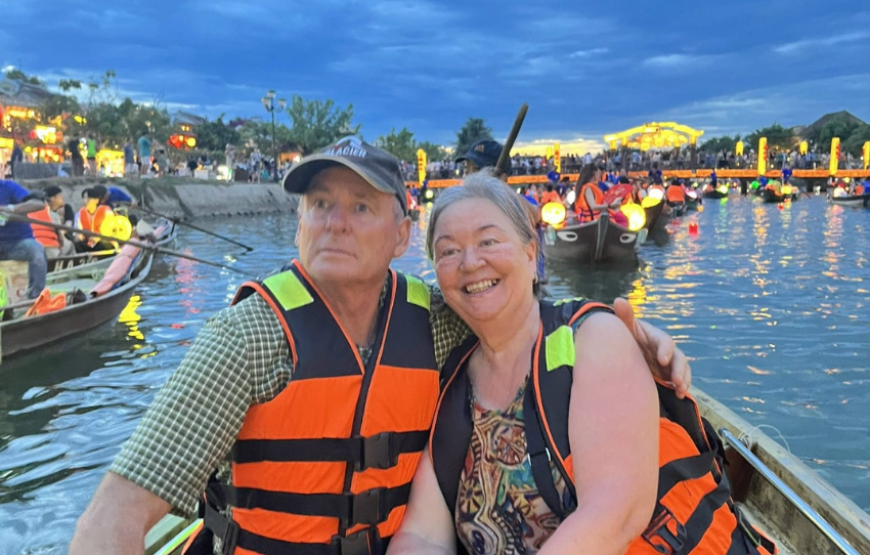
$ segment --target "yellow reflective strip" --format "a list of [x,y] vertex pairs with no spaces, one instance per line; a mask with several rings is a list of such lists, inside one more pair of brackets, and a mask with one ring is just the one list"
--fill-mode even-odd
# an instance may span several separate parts
[[546,337],[545,344],[545,351],[547,370],[549,372],[562,366],[567,366],[573,368],[575,361],[575,352],[573,332],[571,326],[561,326]]
[[312,303],[313,299],[305,287],[293,272],[288,271],[266,278],[263,283],[272,293],[281,305],[284,310],[291,310]]
[[430,292],[428,286],[419,279],[413,276],[405,275],[405,277],[407,284],[407,301],[412,304],[419,306],[429,311],[430,309]]

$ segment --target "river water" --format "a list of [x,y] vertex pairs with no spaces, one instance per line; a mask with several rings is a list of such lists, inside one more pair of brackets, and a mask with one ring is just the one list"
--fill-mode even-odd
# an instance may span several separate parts
[[[582,268],[550,267],[550,292],[555,296],[585,296],[605,301],[626,295],[643,317],[670,332],[693,360],[694,383],[754,424],[779,441],[866,510],[870,510],[870,259],[870,211],[828,206],[821,197],[804,200],[782,208],[735,197],[721,201],[707,201],[702,212],[671,224],[672,239],[664,246],[644,246],[639,268]],[[228,304],[244,276],[185,260],[162,259],[117,323],[35,355],[2,363],[0,375],[0,554],[64,553],[78,519],[108,465],[133,430],[154,395],[175,368],[207,316]],[[295,216],[276,216],[206,220],[197,223],[255,247],[255,252],[241,255],[235,247],[195,232],[181,231],[178,248],[200,257],[232,264],[253,276],[266,274],[294,256]],[[416,224],[410,252],[395,266],[431,281],[435,277],[423,253],[424,223]],[[691,220],[700,224],[696,235],[687,231]]]

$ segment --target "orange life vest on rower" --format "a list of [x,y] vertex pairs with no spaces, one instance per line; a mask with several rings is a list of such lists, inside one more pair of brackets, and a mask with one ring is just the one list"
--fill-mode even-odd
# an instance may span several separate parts
[[548,203],[553,202],[561,202],[561,199],[556,191],[545,191],[541,196],[540,205],[542,206]]
[[678,185],[671,185],[667,187],[666,193],[667,195],[667,201],[675,203],[684,203],[686,199],[685,191],[682,186]]
[[[232,485],[210,482],[201,511],[207,529],[233,544],[223,548],[226,554],[323,555],[354,553],[382,555],[403,518],[413,476],[426,442],[439,390],[439,378],[429,320],[429,290],[421,280],[392,270],[384,305],[379,313],[374,348],[367,362],[363,362],[356,346],[336,318],[334,312],[297,260],[288,269],[259,283],[249,282],[240,287],[233,304],[255,293],[267,301],[284,328],[293,362],[293,377],[275,398],[249,408],[232,452]],[[231,521],[218,512],[227,506],[232,507]]]
[[[656,379],[660,410],[659,469],[657,503],[647,530],[630,544],[626,555],[694,554],[715,555],[765,555],[776,553],[775,544],[750,527],[740,525],[741,516],[733,502],[729,483],[724,471],[724,451],[711,426],[701,418],[698,406],[690,396],[679,400],[670,385]],[[613,311],[605,305],[576,299],[566,302],[540,301],[541,326],[533,352],[531,375],[523,399],[527,459],[539,495],[561,523],[576,506],[572,459],[568,433],[570,397],[573,381],[575,351],[573,326],[592,310]],[[447,380],[439,400],[430,440],[430,455],[438,483],[450,511],[455,517],[459,485],[474,430],[468,407],[470,383],[467,378],[467,361],[480,342],[473,335],[450,354],[444,367],[443,376]],[[553,469],[561,475],[572,499],[570,503],[557,491]],[[459,555],[466,555],[462,542],[457,541]]]
[[586,199],[586,191],[590,190],[593,192],[595,203],[599,205],[604,204],[604,195],[597,184],[589,182],[583,185],[578,196],[575,200],[575,212],[578,214],[578,223],[586,223],[597,219],[600,213],[600,210],[593,210],[589,205]]
[[854,195],[857,196],[863,196],[864,194],[864,189],[863,185],[856,185]]
[[[31,224],[35,238],[43,247],[50,248],[59,248],[61,245],[59,240],[57,231],[52,227],[35,224]],[[50,208],[46,205],[43,209],[28,214],[29,218],[38,220],[53,224],[50,213]]]

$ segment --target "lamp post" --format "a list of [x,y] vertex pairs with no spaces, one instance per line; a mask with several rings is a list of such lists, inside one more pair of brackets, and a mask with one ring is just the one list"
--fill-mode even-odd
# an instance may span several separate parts
[[273,151],[273,180],[277,182],[277,169],[278,159],[275,124],[275,109],[283,110],[286,104],[286,99],[278,99],[276,106],[275,99],[276,94],[274,90],[269,90],[261,100],[264,107],[271,115]]

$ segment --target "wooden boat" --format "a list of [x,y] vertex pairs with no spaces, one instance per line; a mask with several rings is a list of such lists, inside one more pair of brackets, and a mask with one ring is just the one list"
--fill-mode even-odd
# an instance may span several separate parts
[[800,199],[800,192],[796,187],[792,187],[790,193],[779,193],[774,189],[770,188],[766,188],[761,191],[760,195],[764,203],[780,203],[788,200],[795,201]]
[[727,198],[730,193],[730,187],[720,185],[715,188],[708,188],[702,193],[703,198],[714,199],[718,199]]
[[[62,309],[37,316],[23,318],[24,309],[16,310],[13,319],[0,323],[0,356],[6,358],[70,338],[90,330],[117,317],[127,305],[136,288],[148,275],[151,268],[153,256],[152,252],[141,252],[128,277],[112,290],[104,295],[88,299],[83,303],[69,305]],[[68,293],[78,290],[86,293],[98,283],[103,275],[86,277],[68,276],[65,280],[55,281],[50,287],[52,294],[61,293]],[[7,308],[5,312],[14,312]]]
[[657,230],[665,229],[668,221],[670,220],[672,212],[671,208],[664,202],[660,202],[655,205],[644,207],[646,222],[645,226],[650,234]]
[[680,217],[686,214],[688,207],[686,202],[677,203],[671,201],[667,201],[668,206],[672,209],[674,217]]
[[[734,498],[747,520],[775,542],[781,555],[870,555],[870,516],[782,447],[719,402],[693,387],[692,394],[700,406],[703,415],[720,434],[726,444],[727,470]],[[146,536],[146,555],[174,555],[180,553],[181,547],[200,522],[169,515],[162,519]],[[748,436],[749,442],[740,441]]]
[[[80,253],[72,255],[48,259],[48,272],[46,281],[49,285],[72,276],[91,276],[104,271],[108,268],[117,253],[113,251],[96,251],[98,252]],[[177,227],[175,222],[161,218],[152,223],[147,224],[157,232],[155,245],[159,247],[169,245],[177,239]]]
[[646,240],[647,229],[634,232],[613,222],[606,211],[594,221],[582,224],[570,224],[560,229],[548,227],[545,237],[545,252],[548,257],[585,263],[635,259],[638,246]]
[[831,204],[849,207],[870,207],[870,193],[867,194],[851,196],[835,197],[830,197],[829,201]]

